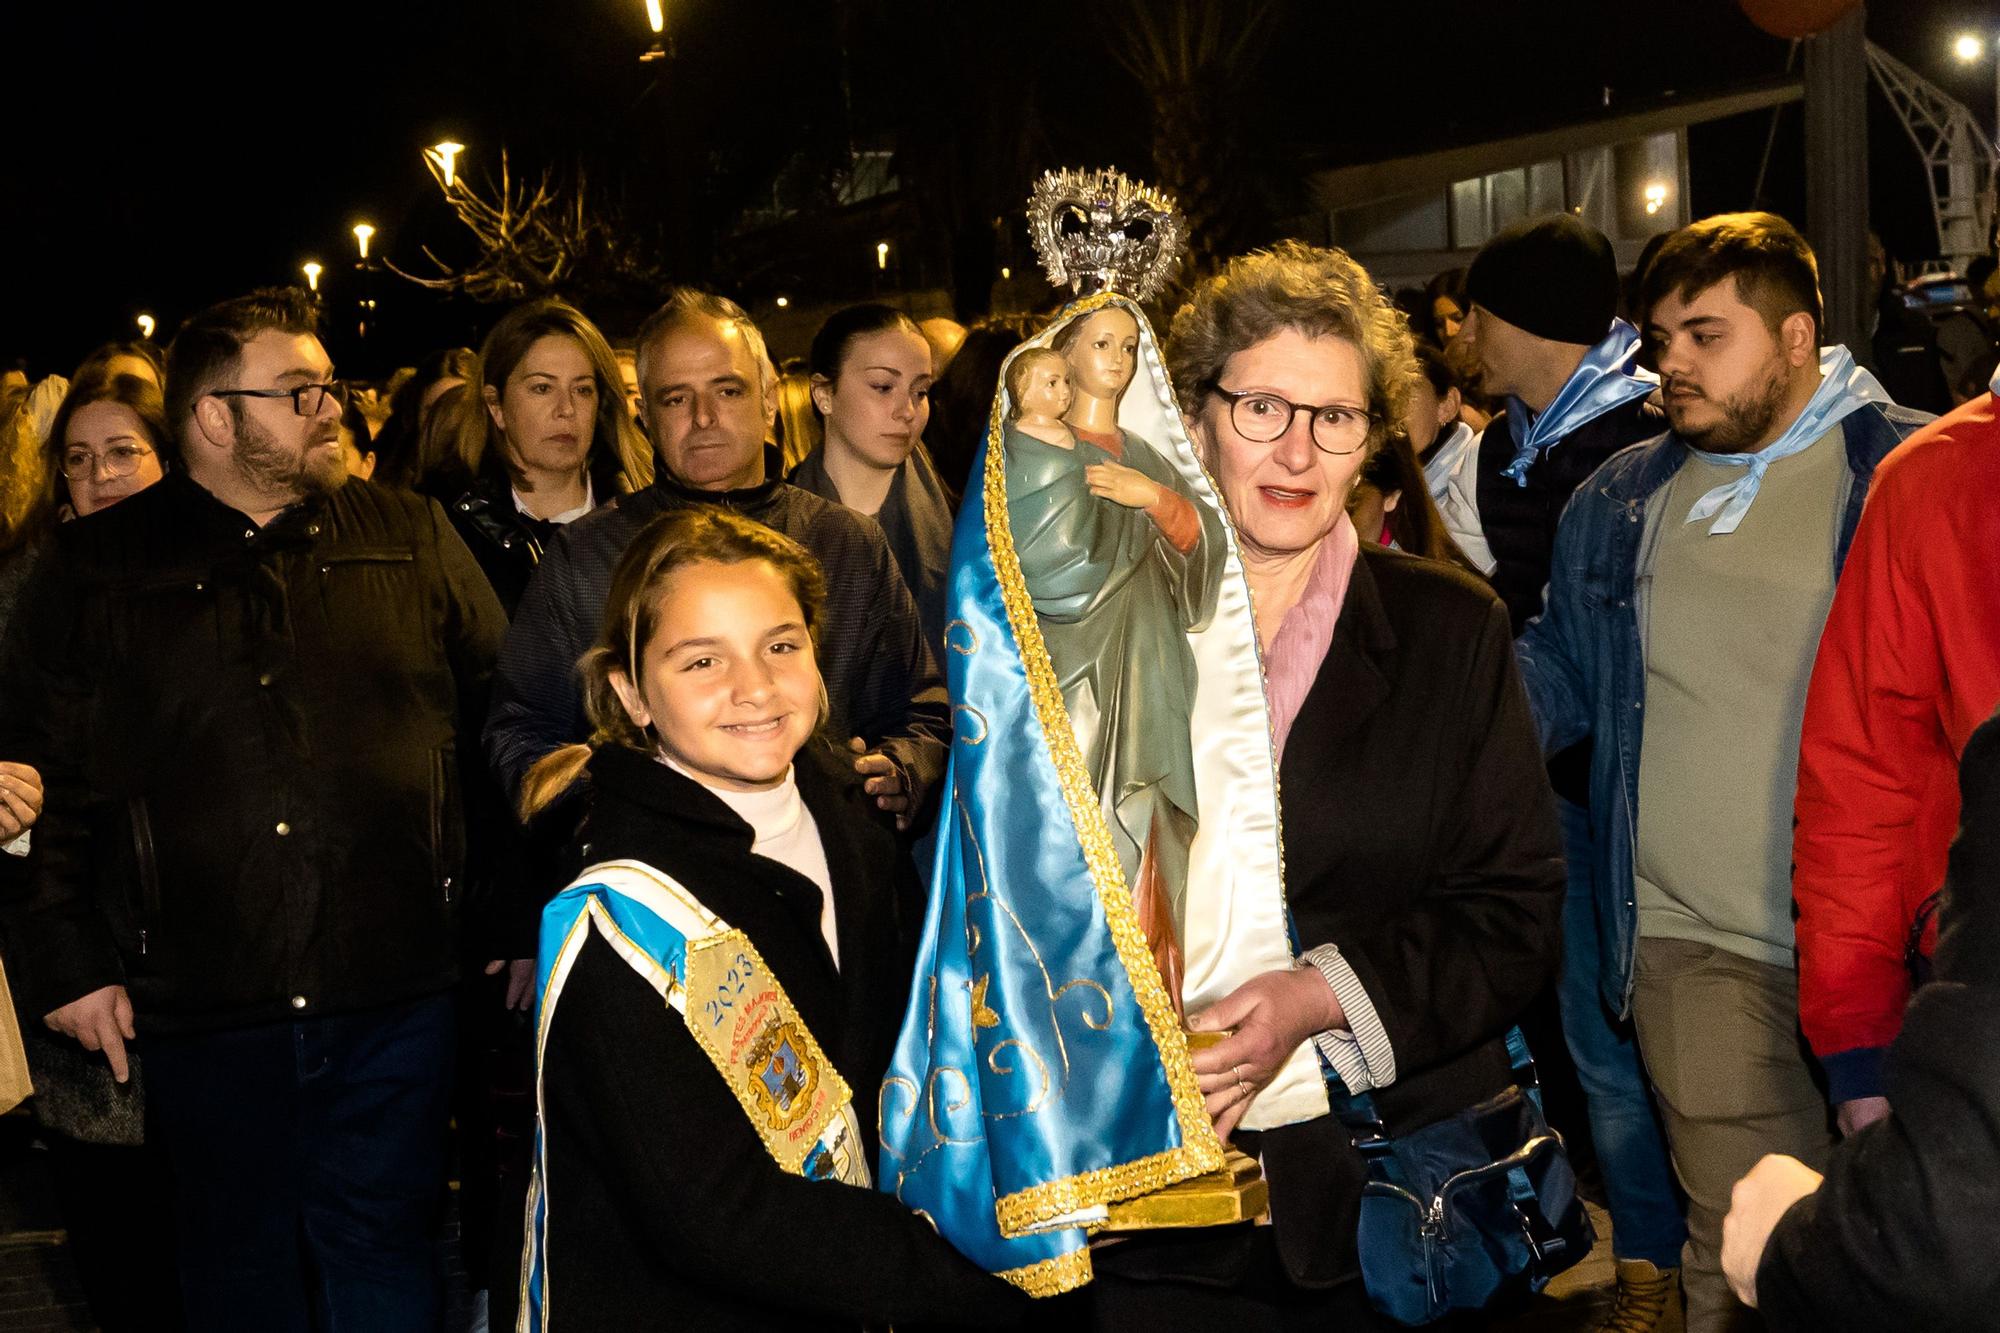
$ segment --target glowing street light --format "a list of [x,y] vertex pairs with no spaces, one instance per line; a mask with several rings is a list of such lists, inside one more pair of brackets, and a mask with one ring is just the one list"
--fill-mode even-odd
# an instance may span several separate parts
[[142,313],[136,316],[136,322],[143,339],[149,340],[153,338],[156,327],[155,318],[149,313]]
[[311,292],[317,293],[319,277],[323,270],[322,265],[315,261],[308,261],[301,266]]
[[788,308],[789,304],[789,298],[781,295],[775,298],[775,306],[780,309]]
[[1654,182],[1647,185],[1644,190],[1645,211],[1649,216],[1657,214],[1665,205],[1668,195],[1668,188],[1664,183]]
[[364,261],[368,258],[369,242],[377,230],[371,225],[364,222],[354,226],[352,230],[358,245],[360,259]]
[[[1953,39],[1952,50],[1955,57],[1962,64],[1977,64],[1989,55],[1989,44],[1977,33],[1968,31],[1959,34]],[[1995,108],[1995,138],[2000,141],[2000,35],[1996,35],[1995,43],[1991,51],[1994,58]]]
[[886,271],[889,248],[888,241],[881,241],[875,246],[878,269]]
[[645,5],[651,30],[655,35],[664,33],[665,21],[662,0],[645,0]]
[[1011,279],[1011,268],[1007,266],[1002,266],[1000,270],[1001,280],[1006,281]]
[[425,150],[425,155],[437,164],[441,172],[443,186],[448,191],[455,182],[455,157],[464,151],[464,145],[450,141],[443,141]]

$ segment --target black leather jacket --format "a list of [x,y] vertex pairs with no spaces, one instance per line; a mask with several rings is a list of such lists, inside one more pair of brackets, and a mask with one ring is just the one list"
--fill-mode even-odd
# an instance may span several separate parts
[[[560,525],[523,514],[514,502],[510,480],[498,461],[491,456],[472,485],[447,504],[447,516],[477,561],[510,619],[547,545]],[[590,466],[594,500],[600,505],[630,489],[609,450],[600,450]]]
[[7,906],[27,1009],[43,1013],[111,983],[128,986],[142,1031],[207,1030],[402,1001],[445,989],[456,977],[455,925],[465,880],[460,741],[475,738],[505,622],[495,598],[435,503],[360,481],[289,510],[261,529],[179,472],[111,509],[63,527],[11,623],[0,681],[0,727],[12,753],[41,767],[48,791],[25,896]]

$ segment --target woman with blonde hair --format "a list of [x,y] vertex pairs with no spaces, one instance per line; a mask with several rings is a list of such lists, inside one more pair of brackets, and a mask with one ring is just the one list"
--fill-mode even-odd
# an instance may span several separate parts
[[787,369],[781,376],[778,387],[777,427],[784,471],[789,475],[807,457],[820,448],[823,438],[820,422],[813,403],[810,374],[801,369]]
[[557,299],[545,298],[514,308],[496,324],[481,347],[467,407],[460,416],[460,457],[473,479],[469,489],[448,505],[448,512],[511,616],[546,543],[558,528],[605,501],[651,482],[652,455],[626,407],[622,374],[604,337],[580,311]]
[[547,807],[588,770],[583,873],[544,910],[536,972],[541,1126],[524,1269],[525,1327],[552,1333],[591,1328],[845,1328],[914,1323],[998,1327],[1017,1320],[1026,1299],[955,1252],[924,1219],[869,1185],[876,1098],[905,1005],[921,901],[912,866],[839,750],[819,731],[827,706],[815,649],[824,589],[819,565],[790,539],[729,511],[702,505],[669,512],[643,531],[618,563],[600,639],[580,663],[593,739],[545,756],[522,784],[525,814]]

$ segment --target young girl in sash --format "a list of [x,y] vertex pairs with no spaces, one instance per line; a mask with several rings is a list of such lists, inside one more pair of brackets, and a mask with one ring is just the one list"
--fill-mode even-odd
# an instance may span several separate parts
[[911,864],[842,756],[816,734],[827,704],[814,653],[823,579],[813,559],[787,538],[730,512],[702,507],[665,515],[634,542],[614,574],[602,640],[581,662],[594,738],[542,760],[523,787],[530,813],[589,772],[583,874],[545,909],[538,963],[540,1137],[522,1282],[522,1329],[818,1329],[916,1323],[1003,1326],[1017,1318],[1026,1298],[964,1259],[920,1217],[870,1185],[877,1093],[906,1003],[922,899]]

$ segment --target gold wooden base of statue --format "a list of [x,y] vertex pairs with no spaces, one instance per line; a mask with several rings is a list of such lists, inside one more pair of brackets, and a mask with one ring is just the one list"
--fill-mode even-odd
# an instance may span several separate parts
[[[1257,1161],[1233,1148],[1228,1148],[1222,1168],[1135,1198],[1108,1205],[1107,1231],[1124,1231],[1213,1226],[1254,1221],[1268,1213],[1268,1187]],[[1230,1034],[1226,1032],[1188,1032],[1190,1052],[1216,1044]]]
[[1268,1210],[1268,1186],[1255,1159],[1229,1148],[1223,1168],[1108,1207],[1107,1231],[1127,1231],[1224,1225],[1260,1219]]

